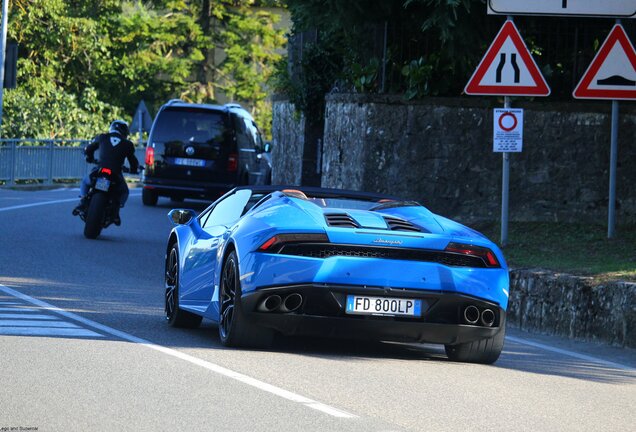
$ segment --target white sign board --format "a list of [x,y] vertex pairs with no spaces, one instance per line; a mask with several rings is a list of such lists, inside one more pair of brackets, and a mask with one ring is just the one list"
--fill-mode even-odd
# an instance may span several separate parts
[[621,17],[625,18],[636,17],[636,1],[632,0],[488,0],[488,14],[515,15],[555,15],[559,16],[566,15],[590,16],[605,17]]
[[523,144],[523,109],[509,109],[494,109],[493,140],[493,152],[521,152]]

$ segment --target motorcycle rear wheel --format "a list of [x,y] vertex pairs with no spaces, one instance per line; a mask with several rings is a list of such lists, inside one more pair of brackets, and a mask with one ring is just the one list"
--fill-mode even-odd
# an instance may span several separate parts
[[91,239],[96,239],[100,234],[102,229],[108,197],[106,193],[98,192],[92,195],[92,197],[90,201],[85,223],[84,232],[85,237]]

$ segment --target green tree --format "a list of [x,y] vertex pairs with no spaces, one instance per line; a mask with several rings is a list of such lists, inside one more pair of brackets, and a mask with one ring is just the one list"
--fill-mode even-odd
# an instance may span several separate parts
[[[18,89],[6,91],[3,136],[59,136],[70,133],[95,134],[115,115],[131,116],[139,100],[143,99],[155,109],[169,98],[178,97],[199,102],[214,102],[214,92],[200,89],[222,90],[231,97],[250,106],[261,122],[269,123],[264,83],[271,70],[272,61],[281,55],[276,51],[285,42],[281,32],[273,29],[273,16],[253,9],[250,1],[170,0],[141,1],[91,0],[13,0],[8,35],[19,43]],[[215,45],[228,53],[221,64],[214,64],[207,55]],[[65,127],[56,127],[50,110],[56,111],[55,116],[66,117]],[[199,71],[205,68],[213,69],[212,81],[204,80]],[[30,119],[27,123],[15,123],[20,116]],[[86,119],[97,115],[109,117],[100,120]],[[70,128],[71,121],[82,122]]]

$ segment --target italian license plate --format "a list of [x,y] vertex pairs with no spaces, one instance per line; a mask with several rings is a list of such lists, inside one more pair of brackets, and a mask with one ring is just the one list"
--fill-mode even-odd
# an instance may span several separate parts
[[200,167],[204,167],[206,162],[205,160],[197,159],[179,158],[175,158],[175,162],[173,162],[177,165],[188,166]]
[[95,188],[99,190],[107,192],[109,189],[110,183],[111,183],[109,179],[103,177],[99,177],[98,179],[97,177]]
[[422,313],[422,301],[415,299],[395,298],[375,297],[347,295],[346,314],[376,315],[391,316],[401,316],[420,317]]

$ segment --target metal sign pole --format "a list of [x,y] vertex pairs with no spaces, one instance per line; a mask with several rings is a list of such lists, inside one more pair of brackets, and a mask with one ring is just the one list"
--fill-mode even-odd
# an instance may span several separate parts
[[142,141],[143,129],[142,124],[143,126],[142,115],[143,114],[140,109],[137,113],[138,118],[139,132],[138,137],[139,135],[138,142],[138,146],[142,147]]
[[[611,136],[610,163],[609,196],[608,207],[608,239],[614,238],[615,234],[615,212],[616,190],[616,173],[617,167],[618,145],[619,112],[619,101],[615,99],[612,102]],[[617,19],[615,24],[621,24],[621,20]]]
[[613,100],[612,103],[611,139],[610,162],[609,196],[608,209],[608,239],[612,239],[615,235],[615,211],[616,189],[616,176],[617,164],[618,142],[619,114],[619,104],[618,100]]
[[7,37],[8,15],[8,0],[3,0],[2,15],[1,33],[0,40],[0,136],[2,136],[1,129],[2,125],[3,107],[4,76],[5,74],[5,61],[6,41]]
[[[509,216],[508,212],[509,200],[509,164],[510,166],[509,152],[502,152],[503,159],[502,170],[502,198],[501,221],[501,245],[506,247],[508,240],[508,220]],[[510,98],[505,95],[504,102],[504,109],[510,109]]]

